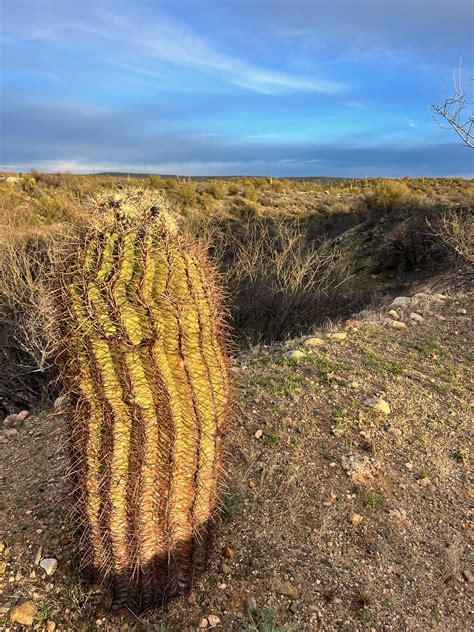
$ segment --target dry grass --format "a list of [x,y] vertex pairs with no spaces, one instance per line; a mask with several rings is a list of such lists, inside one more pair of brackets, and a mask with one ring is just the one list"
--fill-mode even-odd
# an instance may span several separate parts
[[51,313],[48,294],[47,281],[52,259],[53,245],[59,235],[49,230],[34,228],[28,231],[22,231],[4,227],[0,240],[0,346],[1,350],[0,371],[0,397],[2,401],[1,407],[5,414],[20,406],[28,408],[42,401],[48,394],[55,372],[52,361],[53,347],[50,335]]

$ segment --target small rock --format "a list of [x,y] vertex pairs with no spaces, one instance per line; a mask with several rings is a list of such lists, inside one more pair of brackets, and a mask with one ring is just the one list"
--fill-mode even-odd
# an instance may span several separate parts
[[288,598],[293,601],[299,599],[299,591],[296,586],[295,586],[288,581],[282,581],[277,583],[276,590],[277,593]]
[[223,561],[222,560],[221,568],[222,572],[227,575],[232,573],[232,568],[227,564]]
[[462,572],[462,574],[466,582],[470,584],[474,582],[474,574],[468,569],[464,569]]
[[406,323],[405,323],[401,321],[395,321],[395,320],[391,322],[391,327],[397,329],[397,330],[401,330],[406,329],[407,326]]
[[19,420],[18,421],[18,416],[15,414],[11,414],[4,418],[3,423],[4,427],[7,428],[7,427],[15,425]]
[[18,435],[18,430],[15,428],[7,428],[5,431],[5,435],[8,437],[12,437]]
[[458,309],[456,313],[460,315],[465,315],[467,314],[467,310],[463,308],[459,308],[461,309]]
[[186,600],[188,604],[192,605],[196,605],[197,601],[196,596],[194,592],[192,592],[187,596]]
[[318,347],[324,345],[324,340],[319,337],[313,336],[308,338],[304,341],[304,345],[310,348],[313,348]]
[[207,618],[204,617],[199,620],[198,627],[200,629],[205,629],[207,628],[209,623],[207,619]]
[[262,429],[258,429],[255,433],[254,436],[256,439],[260,439],[263,435],[263,431]]
[[417,480],[417,483],[422,487],[428,487],[432,485],[432,483],[429,477],[424,477],[422,478]]
[[233,559],[235,556],[235,551],[231,548],[227,546],[224,546],[222,549],[222,555],[227,558],[229,559]]
[[353,482],[360,484],[364,484],[373,479],[372,469],[369,457],[361,455],[357,453],[350,453],[352,454],[342,456],[341,461],[341,465]]
[[256,599],[252,596],[245,598],[245,608],[248,613],[253,613],[256,611],[257,607]]
[[353,526],[357,526],[362,523],[363,519],[363,516],[359,515],[361,514],[353,513],[350,517],[350,522]]
[[63,412],[65,409],[67,405],[68,396],[67,395],[64,395],[57,397],[54,403],[54,411],[57,412]]
[[337,332],[329,335],[330,339],[340,341],[345,340],[347,337],[347,333],[345,332]]
[[43,558],[40,563],[40,567],[44,569],[47,575],[49,576],[53,575],[57,568],[58,563],[56,558]]
[[419,314],[415,312],[411,312],[409,316],[410,319],[415,322],[423,322],[424,320],[424,318]]
[[390,414],[391,410],[390,406],[383,398],[379,397],[373,397],[364,401],[364,404],[373,408],[385,414]]
[[297,614],[298,610],[298,605],[296,601],[292,601],[292,602],[289,607],[289,611],[293,614]]
[[300,362],[306,358],[306,354],[303,351],[295,349],[297,350],[291,350],[283,354],[283,357],[296,363]]
[[35,565],[39,565],[40,562],[42,558],[42,546],[40,546],[37,551],[34,562]]
[[35,603],[31,600],[27,600],[16,606],[10,613],[10,619],[11,623],[18,623],[22,625],[32,625],[34,619],[36,615],[37,608]]
[[208,623],[211,628],[216,626],[220,623],[220,619],[217,615],[211,614],[207,616]]
[[405,297],[401,296],[395,298],[390,305],[389,308],[390,309],[397,307],[407,307],[411,304],[412,300],[410,297]]
[[399,320],[400,318],[399,314],[398,313],[396,310],[393,309],[389,311],[388,310],[387,315],[393,320]]
[[351,319],[346,319],[348,320],[344,321],[342,326],[344,330],[349,331],[357,331],[363,326],[363,322],[361,320]]
[[23,410],[16,415],[18,421],[22,422],[23,421],[29,416],[29,411],[25,410]]

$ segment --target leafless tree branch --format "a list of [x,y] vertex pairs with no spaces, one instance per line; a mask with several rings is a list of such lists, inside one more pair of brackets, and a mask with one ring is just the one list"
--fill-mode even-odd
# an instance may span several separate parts
[[[474,118],[473,103],[468,96],[468,92],[464,89],[462,77],[462,65],[460,63],[458,68],[453,72],[454,94],[448,98],[443,98],[442,93],[431,107],[435,119],[442,127],[445,122],[458,135],[466,146],[474,149]],[[471,88],[473,83],[472,78],[469,83]]]

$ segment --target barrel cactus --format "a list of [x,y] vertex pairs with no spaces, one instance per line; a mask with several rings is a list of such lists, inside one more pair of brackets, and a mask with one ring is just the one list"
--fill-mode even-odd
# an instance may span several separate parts
[[161,199],[156,203],[144,193],[104,196],[94,212],[97,226],[88,229],[61,258],[56,299],[60,347],[59,360],[62,377],[69,388],[71,473],[74,487],[75,518],[79,525],[81,561],[109,589],[115,607],[126,605],[137,612],[190,588],[194,575],[205,566],[218,499],[222,452],[222,438],[228,414],[229,376],[221,316],[219,293],[213,270],[195,241],[179,234]]

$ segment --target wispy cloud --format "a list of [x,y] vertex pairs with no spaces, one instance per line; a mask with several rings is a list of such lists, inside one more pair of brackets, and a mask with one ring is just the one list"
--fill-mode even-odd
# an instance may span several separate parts
[[[35,39],[46,37],[65,46],[73,47],[77,44],[83,51],[87,49],[103,61],[144,75],[162,76],[156,65],[165,63],[218,77],[221,81],[256,93],[273,95],[297,92],[310,92],[328,94],[336,94],[342,92],[345,86],[341,82],[315,77],[312,73],[303,75],[278,71],[249,62],[239,56],[220,51],[207,35],[203,36],[160,11],[155,11],[152,19],[146,19],[132,7],[127,9],[127,13],[119,12],[115,6],[105,1],[94,10],[93,20],[89,14],[86,19],[79,14],[60,17],[53,29],[35,27],[30,34],[23,26],[18,33],[19,40]],[[135,59],[132,65],[129,61],[130,55]]]

